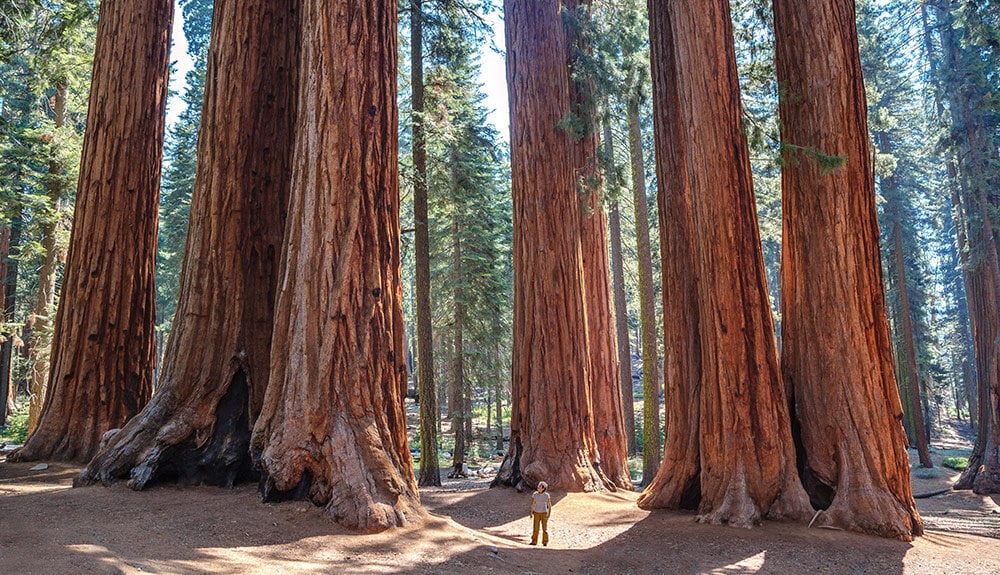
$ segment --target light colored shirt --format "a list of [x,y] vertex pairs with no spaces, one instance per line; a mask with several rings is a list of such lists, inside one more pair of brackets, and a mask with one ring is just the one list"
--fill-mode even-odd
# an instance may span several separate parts
[[549,493],[547,491],[540,493],[536,490],[532,495],[532,512],[537,513],[547,513],[549,510],[549,506],[551,498]]

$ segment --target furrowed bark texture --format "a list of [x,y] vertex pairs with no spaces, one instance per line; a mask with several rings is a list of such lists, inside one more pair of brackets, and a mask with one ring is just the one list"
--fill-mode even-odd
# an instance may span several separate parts
[[[669,427],[668,445],[674,446],[686,439],[675,435],[695,432],[699,442],[699,521],[748,527],[765,518],[807,518],[809,501],[797,478],[790,422],[781,381],[757,225],[748,149],[742,130],[742,113],[728,0],[690,1],[651,4],[651,36],[658,47],[653,66],[672,60],[671,75],[655,70],[654,83],[669,79],[677,92],[660,100],[664,92],[659,92],[655,104],[665,108],[679,141],[666,152],[678,152],[689,167],[666,182],[681,181],[690,194],[690,242],[696,275],[697,329],[687,336],[698,340],[700,348],[700,386],[691,392],[689,378],[672,385],[679,388],[679,396],[667,402],[675,402],[691,396],[698,404],[698,421],[683,428]],[[660,473],[639,502],[643,507],[682,506],[693,495],[692,478],[673,469],[669,454]],[[679,247],[676,242],[668,244],[667,260]],[[668,373],[675,373],[668,360]],[[676,224],[667,221],[664,229]]]
[[[634,399],[632,376],[632,367],[622,252],[621,221],[618,200],[614,198],[609,205],[610,265],[612,272],[612,288],[618,359],[618,368],[623,415],[623,430],[626,440],[627,457],[637,453],[635,426]],[[606,117],[602,120],[604,155],[610,168],[613,161],[614,151],[610,120]]]
[[[859,58],[854,3],[850,0],[774,0],[778,78],[783,88],[780,108],[785,162],[783,167],[782,334],[782,372],[796,414],[800,473],[815,506],[826,508],[818,521],[837,527],[907,540],[921,533],[922,525],[912,497],[901,406],[894,376],[878,242],[874,181],[868,138],[865,95]],[[822,155],[846,156],[846,165],[835,169],[821,168]]]
[[621,386],[619,381],[617,342],[612,304],[608,250],[607,217],[602,208],[600,195],[596,191],[591,194],[589,205],[583,207],[583,260],[586,284],[585,288],[588,326],[590,334],[590,361],[593,389],[594,422],[600,470],[615,489],[634,490],[629,471]]
[[[584,286],[591,384],[591,394],[597,455],[594,462],[607,488],[633,490],[629,469],[621,387],[618,377],[618,356],[608,246],[608,219],[603,207],[603,187],[598,150],[600,139],[593,81],[571,78],[569,89],[572,112],[584,128],[574,139],[576,179],[579,194],[584,196],[578,205],[581,216],[581,246],[584,270]],[[571,70],[577,66],[578,53],[591,53],[594,49],[578,32],[578,25],[566,26],[567,60]],[[589,0],[564,2],[567,17],[579,18],[590,12]]]
[[697,509],[700,499],[700,427],[701,349],[699,337],[699,312],[693,241],[692,201],[687,144],[682,126],[677,120],[681,96],[678,90],[673,27],[664,0],[649,0],[650,36],[655,149],[662,258],[662,287],[664,327],[665,439],[662,465],[638,500],[642,508]]
[[637,454],[635,426],[634,399],[630,343],[622,255],[621,220],[618,202],[613,200],[609,209],[609,231],[611,239],[611,266],[613,274],[612,290],[615,307],[616,334],[618,343],[619,375],[623,408],[624,429],[628,456]]
[[[608,218],[604,210],[598,151],[599,142],[598,121],[593,103],[592,86],[576,82],[570,85],[577,112],[590,126],[584,138],[576,143],[577,161],[577,181],[584,181],[584,191],[590,191],[580,206],[582,240],[581,247],[583,257],[587,324],[589,332],[589,351],[595,438],[599,457],[595,462],[610,488],[633,490],[629,469],[619,370],[609,255]],[[579,42],[571,37],[570,42]]]
[[39,425],[23,448],[9,458],[21,461],[44,459],[85,462],[94,455],[105,432],[120,426],[143,407],[151,395],[154,360],[155,293],[154,282],[158,201],[173,3],[168,0],[108,1],[101,4],[89,105],[68,259],[52,345],[50,381]]
[[249,449],[251,427],[260,411],[268,378],[274,303],[290,181],[297,74],[298,0],[218,0],[215,4],[198,161],[187,244],[180,283],[180,297],[156,393],[144,410],[113,436],[76,481],[80,484],[128,479],[135,490],[157,481],[228,486],[254,478]]
[[301,74],[298,89],[298,117],[290,198],[274,328],[269,384],[263,408],[253,432],[251,448],[260,469],[264,500],[309,499],[346,527],[372,531],[418,522],[422,517],[407,441],[403,405],[406,381],[406,353],[401,305],[398,211],[396,72],[396,1],[308,0],[303,2]]
[[602,475],[595,436],[584,261],[581,197],[591,193],[578,191],[578,177],[590,175],[593,168],[578,164],[580,158],[593,151],[595,145],[588,136],[578,146],[570,132],[556,125],[574,109],[575,97],[569,73],[571,42],[561,20],[563,9],[575,12],[576,2],[561,3],[557,0],[506,0],[505,9],[508,84],[510,89],[512,167],[514,210],[514,324],[511,447],[493,484],[533,488],[540,480],[548,481],[550,490],[595,491],[614,485]]

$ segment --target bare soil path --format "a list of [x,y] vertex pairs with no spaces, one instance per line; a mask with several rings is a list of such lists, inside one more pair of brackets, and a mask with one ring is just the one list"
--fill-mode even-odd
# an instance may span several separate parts
[[[619,574],[674,573],[749,574],[1000,574],[1000,540],[954,532],[932,531],[910,544],[795,524],[768,523],[753,530],[698,525],[690,514],[640,511],[635,505],[636,494],[555,494],[549,547],[529,547],[528,495],[508,489],[485,489],[488,480],[447,481],[444,488],[423,490],[422,501],[431,514],[423,527],[376,535],[358,535],[338,528],[319,509],[304,503],[261,504],[254,485],[228,490],[214,488],[161,486],[134,493],[123,486],[71,489],[75,468],[54,464],[45,470],[31,471],[32,464],[7,464],[0,456],[0,574],[74,574],[201,573],[213,574],[396,573],[526,574],[530,573]],[[947,518],[960,511],[997,526],[1000,516],[992,513],[993,500],[950,494],[920,501],[928,516]],[[947,482],[947,476],[925,481]]]

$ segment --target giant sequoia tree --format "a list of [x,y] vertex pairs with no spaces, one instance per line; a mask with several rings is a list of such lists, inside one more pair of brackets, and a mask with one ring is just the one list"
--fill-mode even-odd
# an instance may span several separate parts
[[825,510],[819,521],[849,529],[909,540],[923,529],[912,497],[900,402],[894,374],[879,255],[874,183],[868,137],[866,106],[852,0],[774,0],[778,80],[783,88],[780,106],[784,162],[782,179],[784,228],[782,258],[782,369],[796,421],[800,473],[814,505]]
[[151,395],[154,354],[155,293],[154,289],[157,213],[169,56],[169,41],[173,4],[170,0],[108,1],[101,4],[86,132],[77,191],[77,203],[60,308],[56,319],[48,394],[38,427],[22,449],[11,455],[11,460],[51,459],[85,461],[97,451],[103,433],[122,424],[141,409]]
[[650,3],[650,14],[657,158],[663,237],[668,396],[666,455],[657,475],[638,502],[644,508],[698,507],[700,521],[748,526],[766,517],[805,517],[809,503],[796,475],[790,422],[781,382],[757,224],[748,148],[742,128],[742,113],[728,0],[705,2]]
[[[512,117],[511,136],[514,209],[514,271],[515,281],[511,445],[494,485],[531,486],[544,479],[555,489],[592,491],[623,485],[619,464],[625,457],[612,457],[605,476],[595,434],[594,385],[618,386],[616,368],[599,367],[601,382],[594,379],[587,314],[598,302],[588,302],[592,282],[603,281],[602,314],[610,314],[607,255],[601,264],[598,253],[584,253],[596,244],[583,236],[604,225],[602,221],[588,221],[580,197],[590,201],[595,183],[597,138],[587,106],[586,87],[569,76],[577,35],[571,24],[577,14],[578,2],[507,0],[505,4],[508,79]],[[600,356],[593,361],[614,360],[610,315],[602,317],[600,341]],[[625,453],[624,436],[615,437],[621,456]],[[620,396],[613,408],[621,422]]]
[[140,415],[130,421],[83,472],[80,482],[116,480],[131,477],[131,486],[137,489],[156,479],[225,485],[249,478],[252,472],[248,446],[253,422],[259,413],[269,377],[273,312],[290,178],[297,79],[298,13],[296,5],[274,0],[216,0],[215,11],[189,234],[180,283],[180,298],[156,394]]
[[302,51],[291,187],[271,353],[270,378],[261,414],[253,433],[251,448],[261,470],[264,500],[309,499],[344,525],[368,531],[416,522],[422,516],[407,441],[403,402],[407,376],[401,298],[398,211],[396,72],[396,0],[378,0],[359,4],[348,0],[304,0],[302,14]]

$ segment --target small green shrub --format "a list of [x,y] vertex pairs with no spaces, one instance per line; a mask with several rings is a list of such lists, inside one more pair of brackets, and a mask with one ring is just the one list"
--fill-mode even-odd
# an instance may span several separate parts
[[950,468],[959,471],[964,471],[968,467],[969,463],[969,459],[966,457],[946,457],[942,462],[942,466]]
[[6,427],[0,428],[0,443],[13,444],[19,445],[24,443],[27,435],[28,413],[28,401],[19,402],[15,410],[8,417]]

